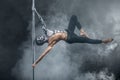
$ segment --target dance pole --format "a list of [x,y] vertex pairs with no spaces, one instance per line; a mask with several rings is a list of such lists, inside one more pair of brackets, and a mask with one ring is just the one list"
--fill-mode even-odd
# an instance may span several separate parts
[[[35,47],[34,43],[35,37],[35,0],[32,0],[32,45],[33,57],[33,64],[35,60]],[[32,76],[33,80],[35,79],[35,71],[33,67],[33,73],[32,75],[33,77]]]

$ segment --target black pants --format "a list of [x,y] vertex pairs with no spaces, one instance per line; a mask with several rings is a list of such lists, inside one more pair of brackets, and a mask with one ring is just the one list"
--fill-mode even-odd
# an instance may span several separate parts
[[76,26],[80,31],[81,27],[81,26],[77,19],[78,18],[74,15],[72,15],[72,16],[69,23],[68,28],[67,30],[66,28],[67,34],[67,38],[66,42],[71,43],[69,44],[74,43],[87,43],[94,44],[98,44],[102,43],[102,40],[92,39],[85,37],[83,37],[76,35],[74,32]]

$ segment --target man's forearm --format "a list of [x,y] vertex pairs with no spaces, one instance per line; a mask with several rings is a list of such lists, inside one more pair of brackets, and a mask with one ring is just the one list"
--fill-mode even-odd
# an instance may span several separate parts
[[45,51],[46,52],[43,52],[41,56],[34,62],[34,64],[38,64],[39,62],[40,61],[41,61],[46,54],[52,49],[52,47],[48,47]]

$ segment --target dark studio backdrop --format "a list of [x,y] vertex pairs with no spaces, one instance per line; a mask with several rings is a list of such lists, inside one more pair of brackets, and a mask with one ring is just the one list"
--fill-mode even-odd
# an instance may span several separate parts
[[[120,78],[120,46],[119,48],[120,36],[120,1],[118,0],[36,0],[36,7],[38,11],[43,17],[45,21],[47,24],[47,28],[52,29],[66,29],[71,15],[75,14],[78,18],[85,31],[87,31],[90,37],[93,38],[103,39],[107,37],[112,37],[116,40],[115,41],[111,43],[106,45],[102,44],[98,45],[84,44],[68,44],[62,41],[58,43],[52,51],[39,63],[35,69],[35,80],[119,80]],[[0,80],[32,80],[32,61],[31,38],[31,25],[32,15],[31,7],[32,1],[30,0],[0,0]],[[45,45],[41,46],[36,46],[36,58],[37,58],[47,45],[46,43]],[[39,25],[40,25],[37,16],[36,17],[36,35],[43,34]],[[75,33],[79,33],[77,29]]]

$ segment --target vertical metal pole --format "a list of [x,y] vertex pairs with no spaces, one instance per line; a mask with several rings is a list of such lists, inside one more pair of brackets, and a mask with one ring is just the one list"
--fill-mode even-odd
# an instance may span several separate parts
[[[35,47],[34,43],[35,37],[35,10],[34,12],[35,6],[35,0],[32,0],[32,45],[33,57],[33,64],[35,60]],[[32,77],[33,75],[33,80],[35,79],[35,71],[33,67],[33,73]]]

